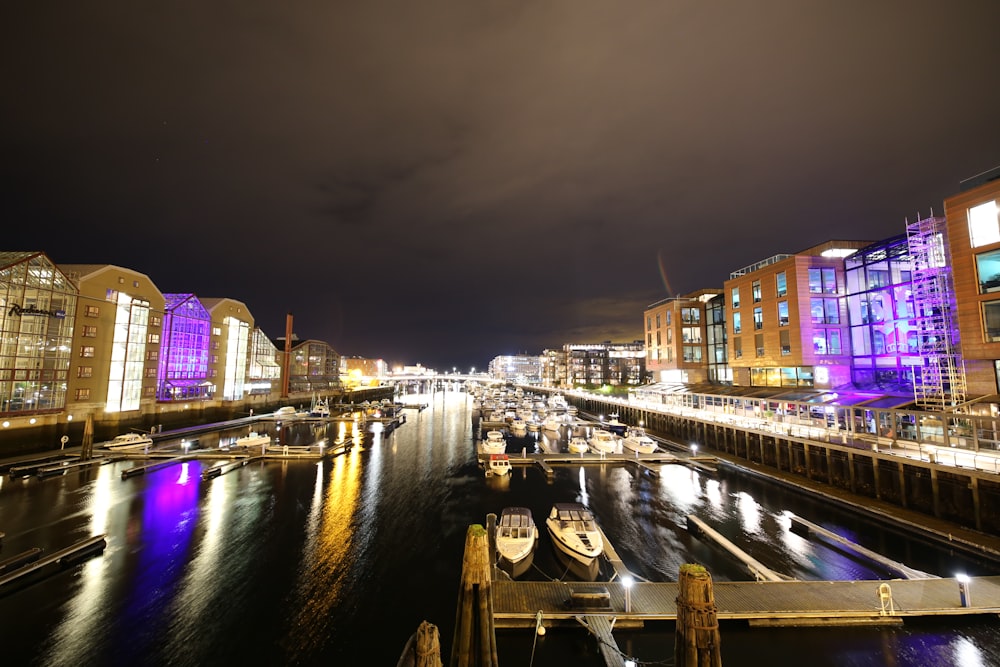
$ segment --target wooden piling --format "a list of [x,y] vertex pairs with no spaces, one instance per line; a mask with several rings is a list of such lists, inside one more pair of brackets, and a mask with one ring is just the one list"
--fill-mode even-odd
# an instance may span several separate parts
[[489,553],[489,532],[480,524],[469,526],[467,533],[454,638],[450,663],[451,667],[497,667],[498,661],[493,613],[491,581],[491,561]]
[[702,565],[685,564],[680,567],[678,596],[676,600],[677,614],[674,660],[675,667],[721,667],[721,643],[711,575]]

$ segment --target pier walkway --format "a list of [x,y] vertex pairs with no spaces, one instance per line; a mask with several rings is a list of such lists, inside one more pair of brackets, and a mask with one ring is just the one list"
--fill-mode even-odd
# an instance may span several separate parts
[[[812,625],[900,623],[904,617],[949,616],[975,614],[1000,614],[1000,576],[970,577],[967,606],[963,606],[958,582],[954,579],[937,578],[913,580],[739,582],[713,582],[718,620],[744,620],[753,625]],[[619,582],[541,582],[497,580],[493,581],[493,616],[496,628],[534,628],[539,610],[545,623],[556,621],[578,622],[576,617],[600,615],[615,618],[618,624],[658,620],[676,620],[677,582],[657,583],[638,582],[631,585],[629,613],[625,612],[625,585]],[[575,609],[570,604],[571,590],[576,593],[590,591],[610,594],[611,610]],[[883,613],[880,588],[884,583],[890,587],[892,604],[890,612]]]

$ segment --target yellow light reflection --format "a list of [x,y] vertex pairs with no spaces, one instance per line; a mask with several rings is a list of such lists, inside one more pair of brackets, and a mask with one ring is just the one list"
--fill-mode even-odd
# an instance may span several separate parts
[[[58,652],[61,647],[85,646],[96,632],[95,626],[101,621],[107,592],[114,578],[108,573],[112,559],[108,557],[107,552],[121,550],[122,546],[111,542],[106,547],[104,556],[98,556],[85,561],[80,570],[80,591],[71,597],[66,614],[62,622],[52,633],[52,650]],[[115,491],[121,483],[115,474],[114,465],[99,466],[90,501],[90,528],[91,536],[106,534]],[[43,664],[50,661],[43,659]]]
[[296,598],[305,601],[294,618],[290,619],[290,626],[296,632],[296,640],[290,662],[298,662],[310,658],[329,636],[330,610],[347,602],[342,592],[352,572],[350,554],[356,547],[352,522],[358,505],[362,472],[360,452],[353,450],[333,460],[327,481],[323,465],[316,465],[316,480],[307,527],[307,537],[299,570]]
[[705,493],[705,498],[717,509],[722,509],[722,499],[721,485],[719,481],[714,479],[711,479],[706,482]]
[[[218,568],[224,565],[220,561],[229,527],[229,516],[238,480],[233,476],[218,477],[209,483],[204,509],[205,531],[181,585],[176,607],[181,613],[174,620],[174,632],[184,636],[185,632],[195,633],[199,630],[196,626],[208,604],[217,594]],[[181,478],[188,477],[187,470],[182,470]],[[189,463],[183,463],[185,469]]]

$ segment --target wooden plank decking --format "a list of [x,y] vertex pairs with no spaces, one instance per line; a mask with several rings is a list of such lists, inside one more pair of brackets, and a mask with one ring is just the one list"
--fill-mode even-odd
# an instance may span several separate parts
[[[897,622],[904,617],[980,614],[1000,614],[1000,576],[973,577],[969,585],[971,606],[962,607],[957,580],[948,578],[912,580],[747,582],[714,582],[718,620],[746,620],[754,624],[779,624],[796,625],[863,622]],[[534,627],[537,612],[541,611],[545,620],[571,620],[582,614],[613,616],[619,621],[676,620],[676,599],[678,587],[676,583],[633,583],[631,594],[631,613],[624,613],[624,587],[617,582],[529,582],[496,580],[493,584],[494,598],[494,616],[497,627]],[[572,609],[568,603],[571,591],[607,590],[611,598],[611,611]],[[894,615],[882,615],[878,588],[885,582],[891,587]]]

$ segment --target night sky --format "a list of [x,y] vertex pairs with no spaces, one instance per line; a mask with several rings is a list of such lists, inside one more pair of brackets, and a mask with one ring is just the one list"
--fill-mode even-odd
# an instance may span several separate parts
[[643,307],[668,296],[721,285],[732,271],[780,252],[794,252],[831,238],[878,240],[904,231],[905,219],[940,212],[961,181],[1000,164],[1000,1],[761,0],[729,3],[615,0],[384,0],[289,2],[187,0],[156,2],[8,2],[0,12],[0,171],[1,250],[43,250],[57,263],[113,263],[145,273],[163,290],[244,301],[267,335],[282,336],[289,311],[298,337],[326,340],[339,352],[443,369],[482,367],[497,354],[531,353],[565,344],[640,339]]

